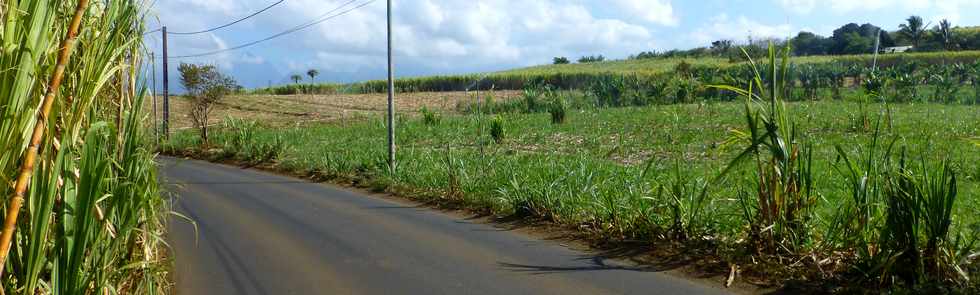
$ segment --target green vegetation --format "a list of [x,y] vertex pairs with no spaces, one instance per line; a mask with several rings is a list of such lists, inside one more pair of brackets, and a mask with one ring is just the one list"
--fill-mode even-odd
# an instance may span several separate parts
[[[94,1],[86,8],[87,1],[21,0],[0,2],[0,31],[4,32],[0,42],[0,86],[0,148],[4,151],[0,156],[0,191],[6,212],[4,234],[12,236],[0,278],[0,289],[6,294],[154,294],[167,292],[169,266],[163,251],[164,216],[169,206],[158,190],[151,142],[145,134],[143,100],[147,95],[143,82],[137,79],[145,57],[142,42],[145,8],[137,1]],[[18,170],[30,178],[17,178]],[[24,200],[23,209],[16,203]]]
[[229,94],[238,87],[237,83],[231,78],[220,73],[214,65],[198,65],[182,63],[179,66],[180,80],[187,92],[185,96],[190,98],[191,106],[189,116],[193,121],[195,126],[200,132],[201,137],[205,144],[207,143],[209,138],[208,134],[210,115],[216,105],[221,102],[225,95]]
[[[398,92],[435,92],[496,89],[501,90],[520,90],[537,85],[550,85],[558,89],[571,90],[586,90],[598,81],[613,79],[637,80],[642,84],[686,83],[689,87],[699,88],[697,84],[715,84],[720,83],[745,84],[735,79],[747,77],[750,70],[748,63],[743,61],[730,62],[727,58],[709,56],[697,58],[657,58],[607,61],[590,63],[545,65],[494,73],[485,76],[478,74],[397,79],[395,87]],[[874,61],[873,54],[838,56],[810,56],[794,58],[791,69],[794,73],[792,79],[803,84],[799,77],[807,66],[818,69],[822,75],[815,85],[821,88],[830,88],[833,82],[842,87],[844,83],[853,80],[862,81],[869,73]],[[887,69],[914,64],[923,69],[927,65],[958,64],[970,65],[980,61],[980,51],[958,51],[954,52],[930,52],[882,55],[878,57],[877,64],[880,69]],[[338,93],[384,93],[388,82],[377,80],[348,84],[287,85],[255,90],[251,93],[284,95],[303,93],[333,94]],[[678,76],[685,76],[683,81],[675,81]],[[687,73],[678,73],[677,69],[685,69]],[[706,95],[702,93],[690,96]]]
[[504,133],[505,129],[504,124],[504,118],[498,115],[493,117],[490,122],[490,134],[492,139],[498,144],[503,143],[504,139]]
[[580,63],[592,63],[605,61],[605,57],[601,55],[596,55],[594,56],[584,56],[579,58],[578,61]]
[[[885,258],[884,247],[858,247],[887,242],[882,233],[887,196],[864,202],[854,196],[867,182],[847,171],[866,168],[865,159],[855,157],[873,152],[873,161],[899,163],[898,153],[885,155],[883,144],[869,145],[874,140],[905,146],[905,154],[932,167],[948,155],[949,166],[955,168],[957,196],[944,249],[959,249],[958,253],[976,253],[978,249],[966,242],[976,236],[980,203],[980,151],[972,140],[980,131],[977,106],[934,104],[869,104],[850,98],[843,101],[807,101],[787,104],[786,122],[795,122],[798,139],[809,144],[809,165],[792,165],[805,168],[813,189],[799,199],[810,200],[808,218],[786,219],[780,237],[795,237],[793,251],[755,253],[759,241],[781,245],[782,239],[749,239],[754,234],[768,234],[757,202],[756,164],[733,167],[726,178],[715,180],[734,157],[745,150],[744,141],[728,141],[734,130],[747,130],[744,104],[731,102],[592,109],[570,112],[565,124],[552,124],[550,113],[517,111],[490,116],[446,116],[437,128],[426,124],[424,119],[400,121],[399,128],[399,170],[393,175],[384,166],[384,127],[382,118],[351,122],[328,123],[291,129],[251,127],[255,146],[276,141],[279,136],[291,139],[285,152],[273,162],[278,168],[333,181],[347,181],[428,200],[444,200],[450,192],[461,205],[490,210],[495,213],[534,216],[578,228],[609,239],[672,239],[694,248],[708,247],[725,261],[749,269],[778,268],[772,275],[803,276],[811,279],[864,278],[860,282],[873,286],[890,282],[870,257]],[[194,133],[181,133],[167,145],[170,152],[193,152],[197,145]],[[901,170],[874,166],[870,173],[892,171],[890,178],[906,175],[926,184],[919,164]],[[506,122],[506,140],[490,145],[493,136],[479,131],[488,121]],[[956,253],[955,267],[976,275],[976,262]],[[865,223],[841,207],[874,211]],[[854,239],[855,228],[865,228],[868,233],[864,241]],[[781,268],[780,259],[804,262]],[[233,134],[234,127],[225,127],[218,134]],[[235,157],[257,158],[245,151]],[[871,249],[873,256],[854,254]],[[922,229],[922,245],[930,248]],[[217,147],[229,147],[220,140],[214,140]],[[896,270],[894,259],[887,270]],[[845,92],[848,98],[861,93]]]

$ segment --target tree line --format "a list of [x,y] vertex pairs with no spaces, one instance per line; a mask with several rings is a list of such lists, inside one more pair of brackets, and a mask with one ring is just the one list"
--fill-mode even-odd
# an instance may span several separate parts
[[[743,49],[753,58],[763,57],[770,42],[780,46],[791,44],[794,56],[839,55],[868,54],[874,52],[877,45],[880,50],[891,47],[904,46],[912,46],[906,52],[924,52],[970,50],[980,50],[980,27],[956,27],[949,20],[945,19],[934,25],[925,22],[922,17],[913,15],[909,17],[893,31],[889,31],[873,24],[848,23],[833,31],[830,36],[824,36],[811,32],[801,31],[794,37],[787,39],[762,38],[756,39],[750,38],[743,42],[727,39],[714,41],[710,45],[685,50],[647,51],[629,56],[630,60],[658,58],[667,58],[726,57],[733,61],[742,61],[745,57]],[[555,57],[553,64],[565,64],[570,63],[568,59],[563,57]],[[587,60],[581,63],[596,61]]]

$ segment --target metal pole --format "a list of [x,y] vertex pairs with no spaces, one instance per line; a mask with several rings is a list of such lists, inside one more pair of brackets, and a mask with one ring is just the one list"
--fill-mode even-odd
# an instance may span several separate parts
[[878,32],[877,32],[875,45],[874,50],[874,54],[872,71],[873,75],[876,72],[877,68],[877,62],[879,51],[881,39],[880,40],[881,34],[881,29],[879,28]]
[[160,128],[157,124],[157,97],[156,86],[157,88],[156,79],[156,62],[155,57],[153,52],[150,52],[150,57],[152,64],[151,68],[152,86],[151,96],[152,95],[153,126],[155,142],[159,144],[159,138]]
[[163,124],[162,128],[164,139],[169,139],[169,86],[168,63],[168,54],[167,31],[167,26],[162,26],[162,38],[163,68],[162,72],[163,76]]
[[392,45],[392,0],[387,0],[387,39],[388,77],[388,108],[387,112],[388,152],[388,160],[389,168],[393,173],[395,170],[395,159],[394,114],[394,74],[393,70],[394,66],[393,62]]

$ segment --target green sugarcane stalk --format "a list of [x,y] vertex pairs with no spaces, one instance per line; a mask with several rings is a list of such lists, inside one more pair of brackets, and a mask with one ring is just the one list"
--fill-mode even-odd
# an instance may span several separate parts
[[0,276],[6,261],[20,209],[24,201],[24,196],[34,168],[40,145],[57,91],[61,84],[65,69],[71,54],[83,16],[88,5],[89,0],[80,0],[77,6],[66,36],[60,44],[58,57],[55,70],[50,79],[37,120],[35,124],[30,143],[24,156],[19,175],[16,182],[14,194],[9,203],[0,235]]

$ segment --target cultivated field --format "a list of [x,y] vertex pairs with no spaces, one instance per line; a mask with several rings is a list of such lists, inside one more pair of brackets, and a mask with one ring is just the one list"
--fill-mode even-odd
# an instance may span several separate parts
[[[980,96],[978,63],[930,64],[930,56],[917,56],[916,66],[894,60],[888,70],[872,71],[856,66],[793,64],[782,67],[773,56],[755,82],[751,99],[740,92],[755,72],[732,68],[695,70],[679,63],[660,66],[675,69],[651,80],[633,76],[600,76],[578,88],[561,90],[545,80],[525,81],[525,91],[488,92],[481,99],[456,92],[401,94],[397,129],[398,161],[393,173],[385,162],[384,95],[280,96],[237,96],[226,101],[225,109],[240,119],[222,121],[204,149],[195,131],[177,132],[163,147],[164,152],[259,164],[317,179],[349,183],[438,203],[466,207],[499,215],[542,220],[563,225],[603,242],[646,242],[677,248],[699,265],[712,265],[718,273],[740,268],[751,279],[777,285],[793,280],[827,287],[823,282],[863,288],[896,287],[976,288],[980,228]],[[307,121],[303,116],[315,117],[314,124],[282,124]],[[709,76],[719,83],[698,80]]]
[[[369,94],[295,95],[237,95],[229,96],[216,106],[210,124],[217,124],[228,118],[233,118],[254,120],[273,125],[312,123],[372,117],[387,110],[387,94]],[[476,92],[427,92],[425,93],[399,93],[396,97],[396,107],[398,112],[410,115],[417,113],[422,107],[443,112],[455,112],[458,106],[477,101]],[[171,96],[171,129],[180,130],[192,128],[193,124],[189,116],[190,104],[185,97]],[[492,93],[496,99],[511,100],[520,96],[519,91],[496,91]],[[157,96],[157,123],[162,119],[162,97]],[[145,107],[151,114],[153,102],[147,101]]]

